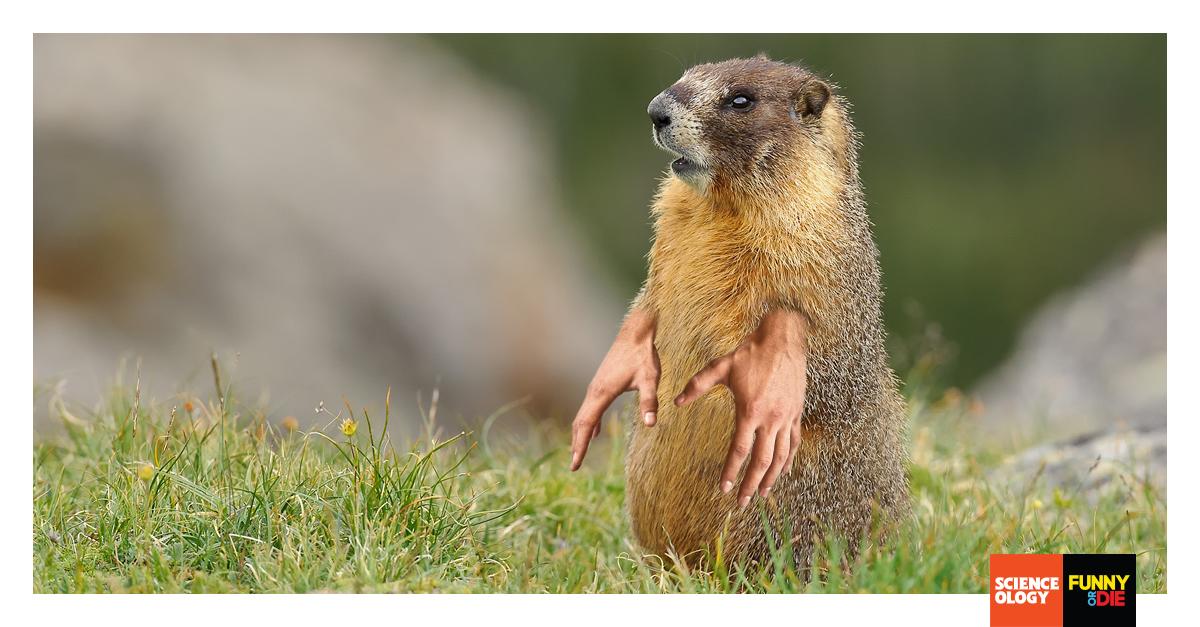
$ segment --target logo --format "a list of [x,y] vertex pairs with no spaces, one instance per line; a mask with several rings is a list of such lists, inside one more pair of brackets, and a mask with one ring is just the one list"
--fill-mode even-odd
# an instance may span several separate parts
[[991,626],[996,627],[1063,627],[1063,556],[1056,554],[995,554],[990,556]]
[[1131,554],[1069,554],[1063,556],[1064,596],[1063,606],[1065,626],[1076,625],[1134,625],[1136,588],[1135,557]]
[[1133,554],[995,554],[990,556],[990,617],[992,627],[1070,627],[1078,625],[1122,626],[1135,624],[1135,602],[1136,589],[1135,560]]

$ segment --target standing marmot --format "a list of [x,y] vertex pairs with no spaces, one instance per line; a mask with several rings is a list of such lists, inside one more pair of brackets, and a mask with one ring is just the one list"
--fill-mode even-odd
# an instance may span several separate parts
[[[758,493],[768,495],[762,508],[776,532],[789,527],[802,568],[816,535],[829,530],[854,543],[868,532],[875,516],[896,517],[908,509],[904,438],[905,408],[887,359],[881,317],[880,271],[858,176],[855,134],[846,102],[823,81],[799,67],[759,57],[695,66],[649,104],[656,143],[677,155],[653,205],[655,232],[647,280],[632,309],[655,320],[652,341],[657,363],[646,367],[658,375],[657,398],[641,398],[647,426],[634,425],[627,456],[628,506],[635,535],[644,549],[661,554],[671,550],[692,559],[721,540],[725,560],[745,562],[767,556],[761,511],[716,488],[735,428],[735,397],[728,387],[716,388],[688,405],[671,402],[697,372],[746,341],[773,308],[800,312],[807,322],[800,392],[804,403],[794,431],[792,468]],[[595,429],[582,409],[577,432]],[[636,373],[630,387],[644,392],[655,388],[639,385]]]

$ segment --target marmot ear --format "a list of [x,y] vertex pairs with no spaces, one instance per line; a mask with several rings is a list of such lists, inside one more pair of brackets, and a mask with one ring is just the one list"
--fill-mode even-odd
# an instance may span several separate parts
[[806,82],[800,91],[796,105],[797,112],[803,120],[819,118],[832,95],[832,91],[828,84],[818,79],[813,78]]

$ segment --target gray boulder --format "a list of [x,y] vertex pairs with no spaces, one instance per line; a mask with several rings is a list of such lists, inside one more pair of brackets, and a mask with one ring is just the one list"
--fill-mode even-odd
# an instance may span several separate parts
[[978,387],[977,394],[984,407],[984,427],[994,430],[1028,433],[1034,430],[1051,437],[1070,437],[1093,432],[1125,428],[1143,429],[1166,426],[1166,396],[1167,341],[1166,326],[1167,284],[1166,233],[1154,235],[1083,286],[1059,295],[1037,313],[1020,337],[1012,357]]
[[140,358],[142,387],[159,401],[211,393],[208,352],[218,351],[243,397],[260,398],[275,413],[309,416],[319,400],[336,407],[344,394],[357,405],[380,406],[388,384],[400,414],[416,416],[416,393],[440,387],[441,415],[474,418],[525,396],[539,412],[571,407],[619,321],[620,304],[556,207],[555,171],[536,119],[519,100],[480,79],[428,42],[415,37],[39,35],[34,39],[34,379],[90,404],[105,390],[122,358]]

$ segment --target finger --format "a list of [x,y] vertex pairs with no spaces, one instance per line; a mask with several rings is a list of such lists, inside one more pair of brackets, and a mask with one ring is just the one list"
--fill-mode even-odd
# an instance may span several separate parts
[[624,390],[601,386],[594,384],[589,387],[587,395],[572,424],[572,454],[571,471],[577,470],[585,457],[592,437],[601,421],[602,414],[612,402]]
[[776,436],[773,456],[771,464],[758,487],[759,496],[766,497],[774,485],[785,465],[790,448],[791,428],[780,428]]
[[791,428],[790,447],[786,464],[786,472],[790,473],[794,465],[794,460],[799,447],[801,443],[801,438],[802,430],[799,416],[793,423]]
[[646,379],[638,389],[639,403],[639,410],[645,425],[649,427],[654,426],[657,421],[657,411],[658,407],[657,390],[657,382],[656,378],[648,377]]
[[691,402],[703,395],[715,385],[724,381],[732,365],[732,359],[726,355],[711,362],[697,373],[686,385],[683,391],[675,400],[675,404],[680,406]]
[[739,417],[736,422],[736,426],[732,438],[719,485],[721,492],[726,493],[731,491],[739,471],[745,460],[751,452],[754,439],[754,429]]
[[760,484],[763,477],[769,469],[772,463],[775,444],[775,434],[760,430],[755,432],[755,441],[752,455],[747,466],[739,492],[739,506],[744,507],[748,505],[756,489]]
[[588,451],[591,439],[594,437],[595,430],[595,426],[590,424],[573,424],[572,441],[572,458],[570,468],[571,471],[576,471],[581,465]]
[[594,428],[591,436],[593,440],[594,439],[599,437],[601,430],[601,424],[603,423],[598,422]]

